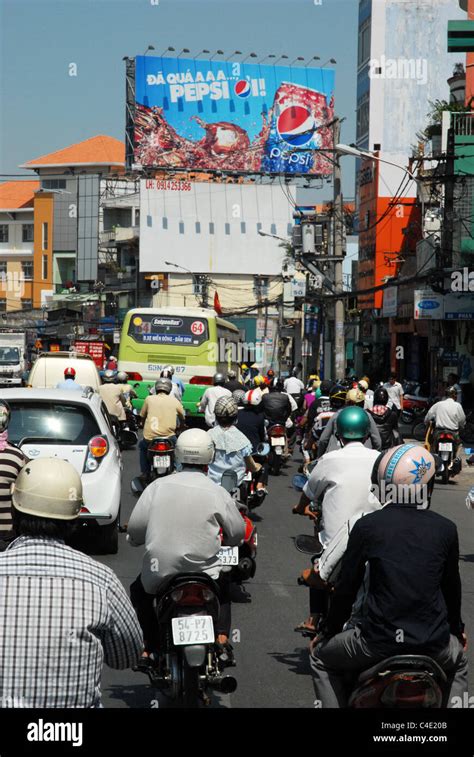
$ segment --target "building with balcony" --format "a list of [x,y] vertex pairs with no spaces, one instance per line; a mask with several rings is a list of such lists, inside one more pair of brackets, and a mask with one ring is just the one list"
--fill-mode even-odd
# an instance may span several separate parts
[[35,194],[40,185],[38,181],[8,181],[0,185],[0,311],[15,311],[23,309],[31,309],[33,300],[33,290],[39,274],[34,265],[34,212]]

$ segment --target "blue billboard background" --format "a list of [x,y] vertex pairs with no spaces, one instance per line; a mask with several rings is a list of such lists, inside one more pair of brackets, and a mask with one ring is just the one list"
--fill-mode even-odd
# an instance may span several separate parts
[[140,56],[136,60],[136,84],[135,143],[134,160],[143,166],[166,166],[178,168],[274,173],[313,174],[326,175],[331,172],[331,164],[322,151],[332,149],[332,128],[319,128],[334,119],[334,72],[328,69],[262,65],[253,63],[226,62]]

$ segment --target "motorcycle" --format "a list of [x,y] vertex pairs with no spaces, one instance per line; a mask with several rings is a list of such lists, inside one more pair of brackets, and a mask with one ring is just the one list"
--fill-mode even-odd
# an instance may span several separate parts
[[269,460],[269,470],[272,475],[279,475],[283,460],[283,456],[287,439],[285,426],[281,424],[276,423],[269,426],[267,432],[270,448],[268,460]]
[[[246,470],[245,476],[239,487],[239,501],[251,510],[256,508],[262,505],[265,498],[266,494],[262,496],[257,494],[257,483],[256,474]],[[270,449],[269,445],[265,443],[258,445],[256,453],[253,456],[255,461],[261,463],[263,458],[268,456]]]
[[131,481],[131,490],[134,495],[140,495],[149,484],[157,479],[173,473],[175,467],[174,458],[175,446],[174,442],[167,437],[158,437],[150,441],[148,446],[147,455],[150,467],[150,471],[145,485],[143,481],[140,477],[134,477]]
[[[120,433],[120,443],[121,449],[130,449],[136,446],[138,442],[138,425],[133,410],[127,407],[125,410],[126,420],[121,424]],[[127,431],[127,434],[122,433]]]
[[456,444],[454,433],[446,429],[439,429],[435,432],[436,436],[432,445],[435,454],[438,455],[442,463],[442,468],[437,474],[441,475],[443,484],[448,484],[449,478],[458,474],[461,470],[462,463],[459,457],[454,457],[454,452]]
[[183,573],[172,576],[159,590],[153,603],[158,623],[157,651],[151,664],[146,670],[151,684],[169,695],[172,700],[181,700],[185,707],[197,708],[201,700],[205,704],[211,703],[207,691],[211,689],[228,694],[236,691],[237,683],[235,677],[224,675],[215,643],[215,625],[220,614],[219,588],[215,581],[203,573]]
[[[244,520],[245,524],[245,534],[243,543],[238,547],[222,547],[219,553],[219,559],[225,570],[230,570],[230,575],[232,582],[239,584],[253,578],[256,572],[256,560],[258,539],[256,526],[248,516],[248,507],[243,503],[236,501],[236,505]],[[237,474],[233,470],[228,470],[223,473],[221,484],[236,500],[239,493],[237,485]]]

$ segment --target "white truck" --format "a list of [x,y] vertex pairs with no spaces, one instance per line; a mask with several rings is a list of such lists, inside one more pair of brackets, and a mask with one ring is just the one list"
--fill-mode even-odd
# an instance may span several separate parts
[[26,351],[27,345],[26,333],[23,331],[0,331],[0,386],[22,386],[25,374],[28,368]]

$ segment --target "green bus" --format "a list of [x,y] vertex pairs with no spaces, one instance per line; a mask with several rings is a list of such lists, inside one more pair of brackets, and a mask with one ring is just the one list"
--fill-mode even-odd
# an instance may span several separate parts
[[185,389],[182,401],[188,416],[202,417],[196,406],[208,386],[212,384],[213,374],[218,371],[226,372],[231,368],[237,371],[241,347],[240,331],[235,325],[217,316],[214,310],[199,308],[181,308],[163,307],[159,308],[138,308],[130,310],[126,315],[123,324],[118,357],[118,369],[127,372],[131,383],[136,386],[138,397],[133,404],[140,409],[151,388],[167,364],[175,368],[175,377],[183,382]]

